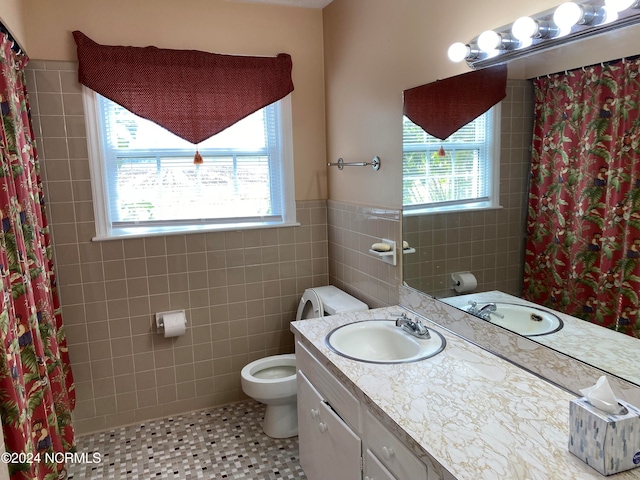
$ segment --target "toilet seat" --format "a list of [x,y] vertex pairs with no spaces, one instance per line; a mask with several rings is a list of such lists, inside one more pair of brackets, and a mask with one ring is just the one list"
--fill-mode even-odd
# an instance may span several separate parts
[[[296,377],[295,364],[295,354],[285,354],[262,358],[254,361],[246,365],[241,371],[241,378],[248,379],[257,384],[274,384],[293,379]],[[266,376],[260,375],[260,372],[274,369],[281,369],[282,375],[274,376]],[[293,367],[293,372],[286,374],[288,367]]]
[[324,316],[324,304],[315,289],[309,288],[311,289],[306,289],[301,298],[297,312],[296,319],[297,320],[316,318],[320,318]]
[[305,290],[300,301],[297,313],[296,320],[300,320],[314,318],[322,318],[325,314],[329,315],[368,310],[368,306],[364,303],[334,286],[330,285],[326,286],[309,288]]

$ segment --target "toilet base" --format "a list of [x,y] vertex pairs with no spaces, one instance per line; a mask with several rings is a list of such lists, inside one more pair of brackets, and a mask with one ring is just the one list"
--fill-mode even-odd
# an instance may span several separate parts
[[264,416],[263,430],[266,435],[272,438],[288,438],[298,435],[297,401],[292,401],[294,402],[282,405],[267,405]]

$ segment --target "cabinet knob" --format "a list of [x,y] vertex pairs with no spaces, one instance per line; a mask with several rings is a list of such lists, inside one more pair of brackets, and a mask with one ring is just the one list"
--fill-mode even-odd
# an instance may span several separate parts
[[326,424],[321,422],[319,424],[319,428],[322,433],[326,432],[328,428]]
[[383,455],[386,460],[390,460],[394,455],[395,454],[392,448],[390,447],[383,447]]
[[310,408],[312,418],[317,418],[319,414],[319,410],[311,408],[311,410]]

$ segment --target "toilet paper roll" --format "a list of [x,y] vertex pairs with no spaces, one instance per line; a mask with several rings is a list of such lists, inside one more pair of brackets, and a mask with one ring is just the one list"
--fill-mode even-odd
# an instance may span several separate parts
[[468,272],[459,272],[451,274],[452,282],[452,287],[455,291],[459,293],[463,293],[472,292],[477,286],[477,279],[472,273]]
[[167,338],[179,336],[184,334],[186,330],[186,317],[184,311],[168,313],[163,316],[164,332],[164,337]]

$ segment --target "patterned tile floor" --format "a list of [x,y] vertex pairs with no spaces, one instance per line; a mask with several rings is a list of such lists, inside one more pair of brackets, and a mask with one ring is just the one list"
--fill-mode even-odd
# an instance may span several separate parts
[[[265,435],[261,428],[264,406],[253,401],[247,401],[210,410],[190,413],[76,438],[77,453],[90,461],[68,465],[69,480],[121,480],[178,479],[182,480],[203,479],[244,479],[248,480],[307,479],[298,462],[298,437],[287,439],[273,439]],[[89,463],[94,457],[94,453],[100,454],[100,462]]]

